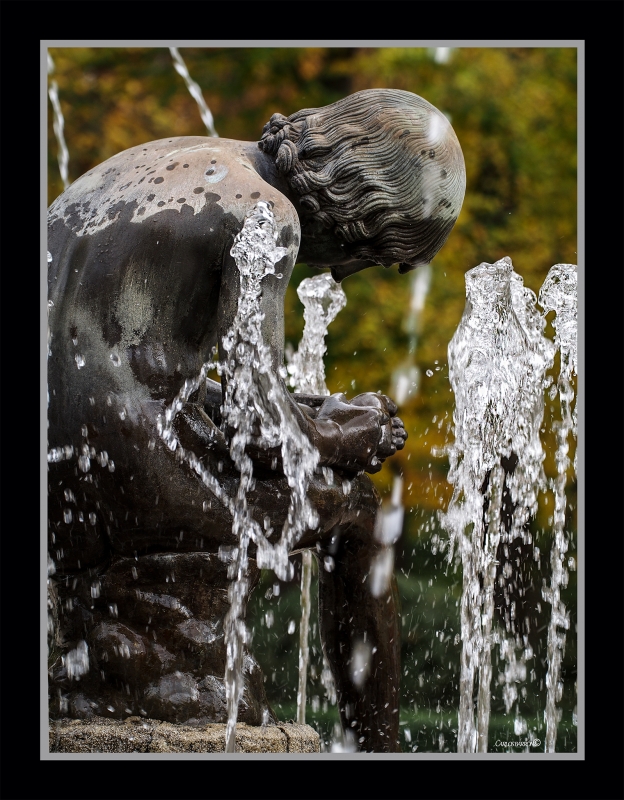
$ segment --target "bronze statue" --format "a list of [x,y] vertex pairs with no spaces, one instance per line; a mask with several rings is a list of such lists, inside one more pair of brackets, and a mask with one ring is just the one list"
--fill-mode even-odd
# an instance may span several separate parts
[[[167,721],[225,721],[223,617],[227,608],[227,569],[217,556],[220,545],[234,545],[231,515],[157,435],[157,420],[187,379],[197,375],[235,316],[240,278],[229,250],[247,214],[260,199],[271,205],[286,254],[277,266],[283,277],[268,276],[262,285],[263,337],[271,349],[276,376],[300,424],[321,454],[321,463],[352,482],[349,494],[318,476],[308,489],[321,521],[296,546],[333,559],[333,571],[320,570],[320,618],[324,648],[335,677],[342,724],[351,729],[362,751],[398,751],[399,628],[395,587],[373,598],[366,579],[379,544],[372,534],[380,500],[366,472],[378,472],[384,460],[403,446],[407,435],[392,400],[383,395],[308,397],[289,394],[283,379],[283,298],[295,262],[330,270],[337,281],[370,266],[399,264],[401,274],[431,260],[444,243],[459,214],[466,187],[461,146],[445,116],[423,99],[406,91],[377,89],[359,92],[324,108],[305,109],[287,117],[274,113],[257,143],[201,137],[179,137],[147,143],[118,154],[75,181],[49,208],[49,550],[51,569],[50,713],[53,717],[126,716],[140,714]],[[213,382],[192,397],[175,418],[176,435],[234,495],[237,478],[220,425],[221,385]],[[256,487],[250,500],[259,523],[267,513],[277,530],[288,508],[288,488],[280,466],[259,444],[254,450]],[[260,670],[249,654],[239,719],[257,725],[270,714]],[[364,637],[373,647],[369,677],[357,687],[351,682],[348,665],[354,642]]]

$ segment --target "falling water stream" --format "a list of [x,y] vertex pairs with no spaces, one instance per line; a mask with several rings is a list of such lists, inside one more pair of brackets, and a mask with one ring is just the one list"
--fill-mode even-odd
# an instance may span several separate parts
[[[546,679],[547,692],[545,716],[546,722],[545,752],[555,752],[557,727],[561,712],[556,706],[562,695],[563,685],[560,679],[561,662],[565,646],[565,631],[569,629],[569,615],[561,599],[560,587],[567,585],[568,577],[563,561],[568,548],[568,541],[565,529],[567,475],[569,464],[569,435],[577,436],[577,411],[572,383],[572,374],[577,374],[577,270],[575,265],[557,264],[551,268],[539,294],[539,301],[545,312],[554,310],[556,314],[553,324],[555,329],[555,343],[560,353],[560,370],[558,384],[561,413],[561,419],[555,425],[557,446],[556,455],[557,476],[554,481],[555,505],[553,519],[554,539],[550,555],[551,574],[550,585],[543,588],[543,597],[551,606],[551,616],[548,628],[547,645],[548,672]],[[575,453],[574,472],[577,463]]]
[[272,569],[280,580],[290,580],[294,571],[288,555],[304,531],[318,525],[318,516],[307,497],[307,487],[318,463],[319,455],[299,426],[284,391],[274,376],[270,350],[262,340],[261,329],[262,316],[259,303],[262,278],[275,272],[275,265],[287,251],[276,246],[277,233],[271,208],[261,200],[248,217],[231,250],[240,272],[241,280],[238,309],[233,325],[222,341],[224,357],[220,368],[226,387],[222,409],[223,425],[235,431],[230,446],[231,457],[241,473],[233,529],[239,541],[230,566],[230,608],[225,623],[228,658],[226,674],[226,691],[228,699],[228,726],[226,736],[226,751],[234,751],[234,732],[238,702],[242,688],[242,645],[245,640],[244,605],[247,595],[247,546],[249,539],[250,514],[246,501],[246,493],[253,485],[252,462],[244,448],[259,435],[264,447],[281,447],[282,464],[291,492],[289,509],[279,540],[271,546],[266,538],[258,544],[257,567]]
[[[277,246],[274,217],[268,205],[260,200],[246,219],[241,231],[235,239],[231,253],[239,269],[240,285],[237,313],[231,327],[221,341],[222,354],[218,369],[225,387],[222,409],[223,429],[233,433],[230,440],[230,455],[240,474],[236,497],[229,498],[191,452],[183,453],[183,457],[232,512],[234,533],[238,543],[234,548],[222,548],[219,555],[230,563],[228,567],[230,608],[224,623],[227,657],[225,681],[228,718],[226,730],[226,752],[236,752],[235,735],[238,707],[243,689],[243,652],[249,637],[245,624],[245,613],[248,596],[248,550],[250,541],[255,542],[257,567],[273,570],[280,580],[290,580],[294,571],[288,555],[304,531],[318,525],[318,516],[307,497],[307,485],[318,464],[319,454],[300,429],[282,385],[275,379],[270,349],[262,340],[261,281],[268,275],[275,275],[275,265],[288,251]],[[249,444],[259,442],[264,448],[280,447],[283,470],[291,490],[289,509],[279,539],[273,543],[268,540],[273,532],[268,525],[264,532],[253,518],[247,503],[247,494],[254,486],[253,463],[246,450]],[[209,365],[205,363],[197,379],[187,382],[159,425],[161,436],[171,449],[182,449],[172,430],[173,419],[185,401],[204,381]]]

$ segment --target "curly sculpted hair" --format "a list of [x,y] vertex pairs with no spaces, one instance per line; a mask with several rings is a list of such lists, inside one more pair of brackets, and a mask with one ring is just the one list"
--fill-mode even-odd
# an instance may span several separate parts
[[387,267],[399,261],[401,273],[430,262],[444,244],[460,212],[465,192],[465,167],[461,147],[447,118],[426,100],[405,90],[373,89],[358,92],[326,107],[301,110],[287,117],[275,113],[264,127],[258,147],[274,157],[277,168],[286,178],[292,190],[299,195],[306,218],[333,230],[352,257],[372,260]]

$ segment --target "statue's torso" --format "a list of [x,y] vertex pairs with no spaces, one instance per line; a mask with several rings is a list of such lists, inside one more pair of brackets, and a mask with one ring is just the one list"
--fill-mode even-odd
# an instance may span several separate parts
[[[203,363],[211,359],[224,307],[236,303],[237,291],[231,269],[224,279],[224,265],[234,263],[228,253],[248,211],[262,198],[283,209],[282,220],[296,214],[289,202],[254,169],[253,144],[203,137],[181,137],[144,144],[118,154],[75,181],[49,208],[49,261],[48,449],[73,453],[70,459],[50,466],[50,516],[56,535],[53,551],[63,553],[58,569],[72,569],[100,562],[111,540],[116,552],[196,548],[188,531],[199,529],[197,515],[206,498],[194,475],[185,473],[158,436],[157,421],[187,380],[196,378]],[[229,514],[212,507],[212,526],[204,544],[222,540],[229,528]],[[71,524],[66,526],[66,489],[78,499]],[[91,513],[97,518],[97,525],[88,524]],[[188,532],[181,543],[180,530]]]
[[[241,143],[200,137],[181,137],[146,144],[120,153],[77,180],[50,208],[48,250],[52,259],[49,268],[50,383],[53,389],[81,383],[76,364],[86,377],[96,360],[98,380],[106,389],[131,391],[153,399],[172,398],[190,372],[197,372],[217,340],[217,317],[221,292],[222,265],[248,208],[269,188],[250,165]],[[54,426],[54,403],[51,398],[51,422]]]

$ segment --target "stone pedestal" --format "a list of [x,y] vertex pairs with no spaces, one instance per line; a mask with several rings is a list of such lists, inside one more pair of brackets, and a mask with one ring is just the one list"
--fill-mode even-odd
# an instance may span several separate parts
[[[49,739],[50,753],[225,753],[225,739],[226,725],[217,723],[199,726],[174,724],[138,717],[130,717],[122,721],[96,717],[90,720],[63,719],[50,722]],[[315,753],[320,751],[319,735],[310,726],[291,723],[281,723],[264,727],[237,723],[236,736],[237,751],[243,753]]]

